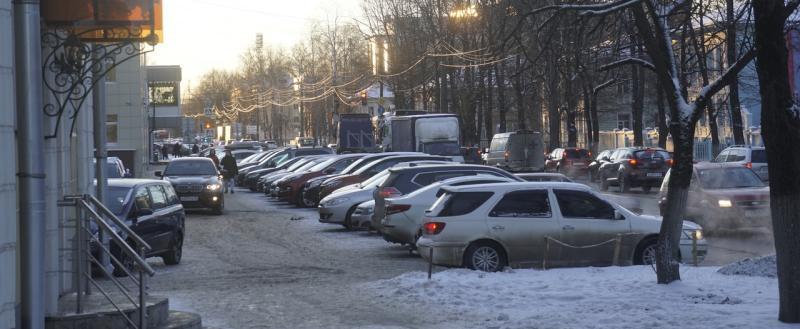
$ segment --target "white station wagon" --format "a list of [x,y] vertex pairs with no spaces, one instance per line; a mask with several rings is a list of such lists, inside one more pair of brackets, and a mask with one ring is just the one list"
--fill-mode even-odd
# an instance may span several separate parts
[[[655,246],[662,219],[651,216],[638,215],[604,198],[585,185],[573,183],[535,182],[523,182],[454,187],[445,187],[444,192],[429,209],[423,223],[423,235],[417,243],[420,255],[428,261],[433,247],[433,264],[448,266],[459,266],[486,271],[497,271],[506,266],[521,267],[539,267],[546,261],[547,267],[610,265],[617,254],[618,265],[649,264],[655,262]],[[692,261],[695,257],[701,262],[708,250],[700,228],[697,224],[684,221],[679,253],[684,261]]]

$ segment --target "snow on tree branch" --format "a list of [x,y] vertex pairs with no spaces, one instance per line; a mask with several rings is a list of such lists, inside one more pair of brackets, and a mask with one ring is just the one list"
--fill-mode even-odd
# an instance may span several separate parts
[[612,69],[621,66],[630,64],[634,64],[639,65],[652,71],[655,71],[655,66],[648,61],[640,58],[627,58],[610,63],[603,65],[597,69],[600,71],[604,71]]

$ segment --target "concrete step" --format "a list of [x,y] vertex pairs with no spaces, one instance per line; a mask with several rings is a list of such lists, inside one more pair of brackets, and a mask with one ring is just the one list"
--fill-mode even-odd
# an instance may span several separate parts
[[166,322],[156,329],[203,329],[200,315],[193,313],[178,311],[170,311]]
[[[45,322],[45,329],[105,329],[128,328],[128,322],[117,310],[101,293],[95,291],[94,295],[82,296],[83,313],[76,315],[76,294],[64,295],[59,301],[60,314],[46,317]],[[147,315],[147,328],[157,328],[167,323],[169,312],[168,299],[164,297],[148,296],[146,300]],[[121,294],[115,294],[111,296],[113,301],[135,324],[138,320],[138,308]]]

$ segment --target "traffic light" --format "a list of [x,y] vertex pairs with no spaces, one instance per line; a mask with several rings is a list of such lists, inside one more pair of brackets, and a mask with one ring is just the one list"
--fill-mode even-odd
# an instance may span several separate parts
[[361,99],[361,104],[363,105],[367,105],[367,93],[365,89],[364,91],[362,91],[360,95]]

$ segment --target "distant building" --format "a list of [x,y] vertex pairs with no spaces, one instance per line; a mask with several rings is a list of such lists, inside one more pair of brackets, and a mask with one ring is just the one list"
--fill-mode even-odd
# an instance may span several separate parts
[[149,159],[147,145],[147,98],[146,71],[144,67],[144,57],[140,56],[121,63],[106,74],[106,111],[107,145],[110,155],[120,157],[128,168],[136,175],[144,173]]
[[150,101],[148,106],[149,116],[151,120],[150,127],[153,131],[159,131],[155,139],[156,142],[160,141],[165,138],[174,138],[183,139],[183,116],[181,110],[180,83],[181,81],[181,67],[176,65],[171,65],[167,66],[147,66],[147,80],[148,92],[147,96]]

